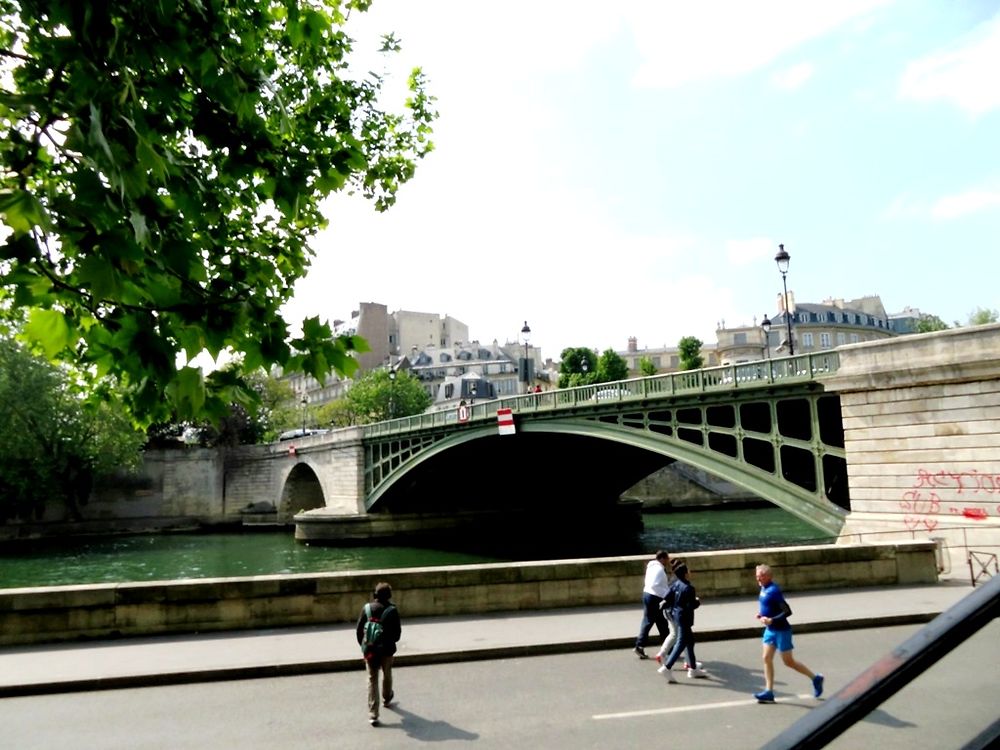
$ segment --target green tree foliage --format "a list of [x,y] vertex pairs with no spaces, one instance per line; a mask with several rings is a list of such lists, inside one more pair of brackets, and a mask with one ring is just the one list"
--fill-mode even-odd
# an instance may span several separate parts
[[585,347],[568,347],[561,352],[560,372],[557,384],[559,388],[574,387],[596,382],[598,366],[597,358],[594,351]]
[[942,319],[937,316],[928,314],[922,314],[917,323],[915,329],[917,333],[924,333],[948,329],[948,326]]
[[609,348],[602,353],[598,361],[598,373],[597,382],[611,382],[626,379],[628,376],[628,369],[626,361],[618,354],[614,350]]
[[975,311],[971,312],[968,317],[968,325],[973,326],[994,323],[1000,321],[1000,312],[994,309],[988,309],[977,307]]
[[55,367],[43,359],[32,355],[10,338],[0,337],[0,522],[13,518],[42,518],[47,503],[64,502],[72,517],[80,517],[79,506],[87,500],[94,478],[137,466],[145,436],[134,428],[125,410],[115,401],[113,392],[100,402],[85,401],[78,380],[69,369]]
[[655,375],[658,371],[652,360],[646,356],[642,356],[639,361],[639,371],[642,376],[650,376]]
[[397,370],[395,380],[390,379],[388,370],[381,369],[368,372],[354,382],[343,398],[326,406],[321,413],[322,417],[321,425],[345,426],[365,424],[389,419],[421,414],[431,405],[432,399],[418,379],[405,370]]
[[[215,371],[206,377],[199,368],[176,365],[206,350],[214,356],[227,349],[242,353],[246,372],[278,365],[323,379],[329,372],[350,373],[357,365],[350,353],[366,346],[358,337],[337,337],[318,317],[305,320],[296,338],[279,312],[314,257],[310,241],[324,224],[321,201],[336,191],[357,192],[372,200],[379,211],[391,206],[401,185],[413,177],[417,161],[431,151],[430,127],[436,115],[420,69],[409,73],[409,96],[396,113],[382,107],[383,77],[349,71],[353,42],[345,31],[349,13],[366,11],[371,0],[52,0],[43,3],[0,0],[0,218],[0,294],[27,312],[26,337],[52,358],[78,363],[97,375],[118,377],[129,409],[145,422],[222,416],[231,405],[257,397],[236,370]],[[382,52],[397,52],[400,44],[390,35],[383,38]]]
[[703,342],[697,338],[692,336],[687,336],[680,339],[678,346],[681,370],[689,370],[702,368],[704,365],[704,360],[701,354],[701,349]]

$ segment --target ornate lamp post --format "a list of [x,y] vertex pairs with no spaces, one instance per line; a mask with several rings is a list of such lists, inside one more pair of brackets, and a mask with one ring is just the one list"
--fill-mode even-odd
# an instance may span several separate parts
[[302,436],[304,436],[306,432],[306,410],[308,403],[308,399],[304,394],[301,399],[300,403],[302,407]]
[[794,344],[792,338],[792,330],[791,315],[788,304],[788,296],[786,278],[787,271],[789,266],[790,256],[785,250],[783,244],[779,244],[779,251],[775,257],[775,261],[782,276],[783,286],[784,310],[787,326],[788,342],[790,355],[794,355]]
[[524,342],[525,351],[524,362],[524,379],[526,390],[530,385],[529,360],[529,345],[531,330],[526,321],[525,321],[521,331],[521,335]]
[[390,366],[388,373],[390,384],[389,416],[390,420],[394,418],[394,386],[397,374],[395,369]]
[[766,347],[767,355],[767,359],[770,359],[769,332],[770,333],[772,323],[765,313],[765,314],[761,322],[761,327]]

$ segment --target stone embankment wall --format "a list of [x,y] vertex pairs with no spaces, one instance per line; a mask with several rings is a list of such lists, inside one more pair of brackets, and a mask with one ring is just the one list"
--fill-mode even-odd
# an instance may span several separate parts
[[[637,603],[648,556],[629,556],[583,560],[452,566],[427,568],[194,580],[150,584],[136,583],[0,590],[0,645],[28,644],[82,639],[280,627],[352,622],[377,581],[388,580],[393,586],[395,599],[408,617],[434,616]],[[697,579],[700,597],[756,595],[755,564],[771,564],[784,589],[791,591],[936,582],[938,573],[933,542],[905,542],[867,545],[830,545],[690,553],[683,556]]]
[[967,564],[967,556],[976,552],[985,556],[1000,553],[1000,324],[955,329],[840,347],[840,370],[823,380],[826,390],[840,394],[852,510],[842,531],[844,541],[867,541],[908,538],[941,540],[948,553],[947,565],[954,570]]

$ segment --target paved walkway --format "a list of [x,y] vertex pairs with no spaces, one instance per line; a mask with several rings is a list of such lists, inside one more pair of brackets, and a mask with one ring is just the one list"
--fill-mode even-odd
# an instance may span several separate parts
[[[353,623],[326,626],[110,640],[0,649],[0,697],[286,675],[362,669]],[[403,636],[396,663],[404,665],[620,648],[630,652],[641,615],[638,599],[635,605],[485,614],[472,616],[407,618],[403,609]],[[968,581],[946,580],[932,585],[864,588],[788,593],[796,633],[914,623],[929,621],[973,590]],[[753,597],[706,599],[697,614],[695,630],[701,642],[758,636],[761,628],[755,624],[756,602]]]

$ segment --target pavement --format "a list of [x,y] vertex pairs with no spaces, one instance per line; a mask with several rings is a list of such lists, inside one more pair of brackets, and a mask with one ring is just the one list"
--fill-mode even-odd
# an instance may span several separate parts
[[[340,623],[332,625],[104,640],[0,648],[0,697],[285,676],[363,669],[353,623]],[[629,659],[641,616],[639,597],[634,605],[490,613],[470,616],[407,618],[403,607],[403,635],[395,661],[399,666],[601,650],[622,649]],[[974,590],[969,582],[948,578],[935,584],[786,592],[794,613],[791,619],[796,634],[928,622]],[[755,622],[755,597],[704,598],[696,615],[695,632],[699,642],[758,637],[762,628]],[[646,652],[654,654],[660,642],[654,630]]]

